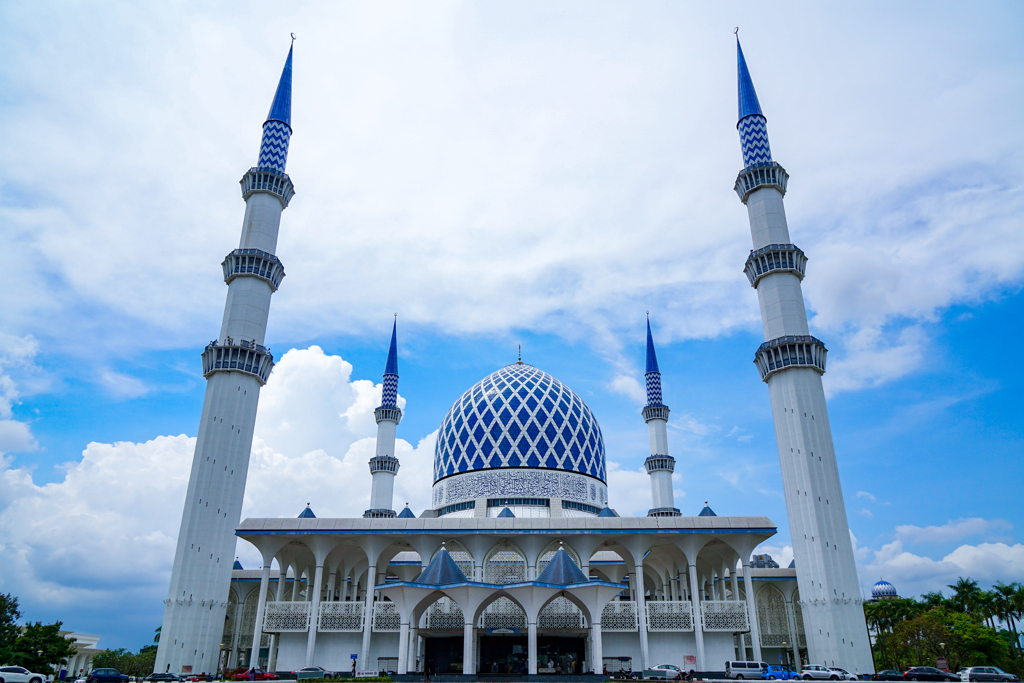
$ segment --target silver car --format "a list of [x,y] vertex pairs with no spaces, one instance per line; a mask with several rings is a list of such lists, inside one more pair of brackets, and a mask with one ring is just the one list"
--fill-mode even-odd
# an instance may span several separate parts
[[813,665],[808,665],[800,670],[800,677],[804,680],[840,680],[841,678],[839,673],[823,666]]

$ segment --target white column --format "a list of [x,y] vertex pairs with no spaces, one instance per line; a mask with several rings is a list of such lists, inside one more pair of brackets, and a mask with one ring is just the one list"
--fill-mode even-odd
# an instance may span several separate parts
[[534,621],[528,623],[528,675],[538,675],[538,670],[537,661],[538,655],[537,632],[537,623]]
[[706,671],[702,616],[700,608],[699,595],[700,591],[697,582],[697,570],[695,564],[690,563],[688,568],[689,574],[689,582],[694,624],[694,631],[696,647],[697,671]]
[[650,668],[648,641],[648,634],[645,593],[643,571],[642,563],[636,566],[635,577],[636,575],[636,601],[639,619],[639,629],[641,649],[642,668],[646,669]]
[[738,601],[740,600],[740,595],[738,587],[738,582],[736,566],[732,565],[730,569],[731,585],[732,586],[733,600]]
[[750,627],[750,632],[754,657],[755,661],[761,661],[762,657],[759,635],[759,622],[756,610],[749,560],[744,559],[743,566],[744,582]]
[[312,600],[306,651],[305,666],[312,666],[314,656],[318,626],[318,614],[321,595],[321,588],[323,577],[323,564],[317,564],[313,583],[307,589],[307,596],[312,592]]
[[334,595],[336,578],[336,571],[332,569],[329,573],[328,577],[327,588],[327,602],[331,602],[335,601]]
[[271,560],[264,560],[262,571],[257,610],[255,619],[253,645],[250,655],[249,667],[256,667],[258,663],[258,658],[261,638],[263,633],[262,629],[265,606],[269,583],[270,567]]
[[418,651],[418,629],[415,624],[410,624],[410,628],[409,645],[407,655],[407,673],[411,672],[414,673],[417,671],[416,658]]
[[376,575],[376,565],[369,565],[367,569],[367,580],[368,586],[365,592],[364,613],[364,627],[362,637],[362,643],[359,661],[359,668],[362,670],[368,670],[368,660],[373,617],[373,610],[374,606],[373,599],[374,592],[369,584],[371,583]]
[[600,614],[597,619],[592,621],[591,632],[591,638],[592,642],[591,646],[592,668],[593,673],[599,675],[603,675],[603,657],[602,634],[600,619]]
[[407,674],[409,653],[409,637],[410,625],[407,617],[401,616],[400,627],[398,654],[397,675],[403,675]]
[[475,672],[475,666],[473,661],[474,649],[474,623],[464,623],[464,642],[463,665],[463,674],[471,674]]

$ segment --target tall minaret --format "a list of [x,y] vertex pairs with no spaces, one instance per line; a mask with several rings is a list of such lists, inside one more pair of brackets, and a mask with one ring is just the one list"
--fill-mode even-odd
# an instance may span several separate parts
[[866,629],[851,540],[822,385],[827,350],[821,341],[809,335],[801,284],[807,260],[803,252],[791,243],[783,203],[789,175],[771,156],[766,125],[741,49],[737,40],[739,113],[738,125],[744,165],[734,187],[748,211],[753,247],[745,264],[745,273],[758,295],[765,338],[753,360],[769,388],[810,662],[843,668],[858,673],[874,671]]
[[650,455],[644,463],[650,477],[652,494],[652,508],[648,513],[648,517],[677,517],[682,515],[674,506],[674,496],[672,483],[675,461],[669,454],[667,440],[667,421],[670,409],[662,403],[661,376],[656,356],[650,324],[648,316],[647,326],[646,367],[645,378],[647,403],[642,412],[649,431]]
[[264,125],[258,164],[242,177],[240,184],[246,206],[239,247],[227,255],[222,264],[228,293],[219,337],[205,348],[202,358],[204,376],[208,380],[174,561],[155,666],[155,671],[216,673],[236,542],[234,531],[240,519],[260,389],[266,382],[275,362],[264,341],[271,297],[285,276],[282,264],[275,255],[281,214],[295,192],[285,169],[291,131],[290,122],[292,52],[290,48],[268,118]]
[[392,518],[397,515],[392,508],[394,480],[399,468],[399,460],[395,457],[396,429],[402,417],[402,411],[397,405],[398,368],[397,349],[397,319],[394,324],[389,351],[383,377],[381,405],[374,411],[378,427],[375,456],[368,461],[372,477],[370,509],[364,512],[363,518]]

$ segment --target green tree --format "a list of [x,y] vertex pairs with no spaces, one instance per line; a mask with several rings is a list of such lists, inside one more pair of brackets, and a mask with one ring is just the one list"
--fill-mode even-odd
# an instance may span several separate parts
[[121,673],[128,673],[126,670],[133,655],[127,648],[115,648],[96,654],[93,658],[93,668],[112,668],[117,670]]
[[49,673],[58,669],[60,665],[65,664],[77,651],[73,639],[67,639],[59,633],[63,622],[45,625],[40,622],[33,624],[27,624],[15,644],[14,661],[34,672]]
[[21,616],[17,598],[9,593],[0,595],[0,662],[12,662],[15,658],[15,644],[20,633],[17,623]]

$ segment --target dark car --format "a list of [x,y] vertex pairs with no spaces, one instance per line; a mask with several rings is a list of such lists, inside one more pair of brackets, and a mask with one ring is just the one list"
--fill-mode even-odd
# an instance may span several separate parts
[[903,677],[905,681],[959,681],[960,677],[933,667],[913,667],[904,672]]
[[901,681],[905,680],[902,672],[895,670],[883,670],[872,675],[870,680],[875,681]]
[[87,679],[87,683],[128,683],[129,679],[128,675],[120,674],[116,669],[104,668],[92,670]]

